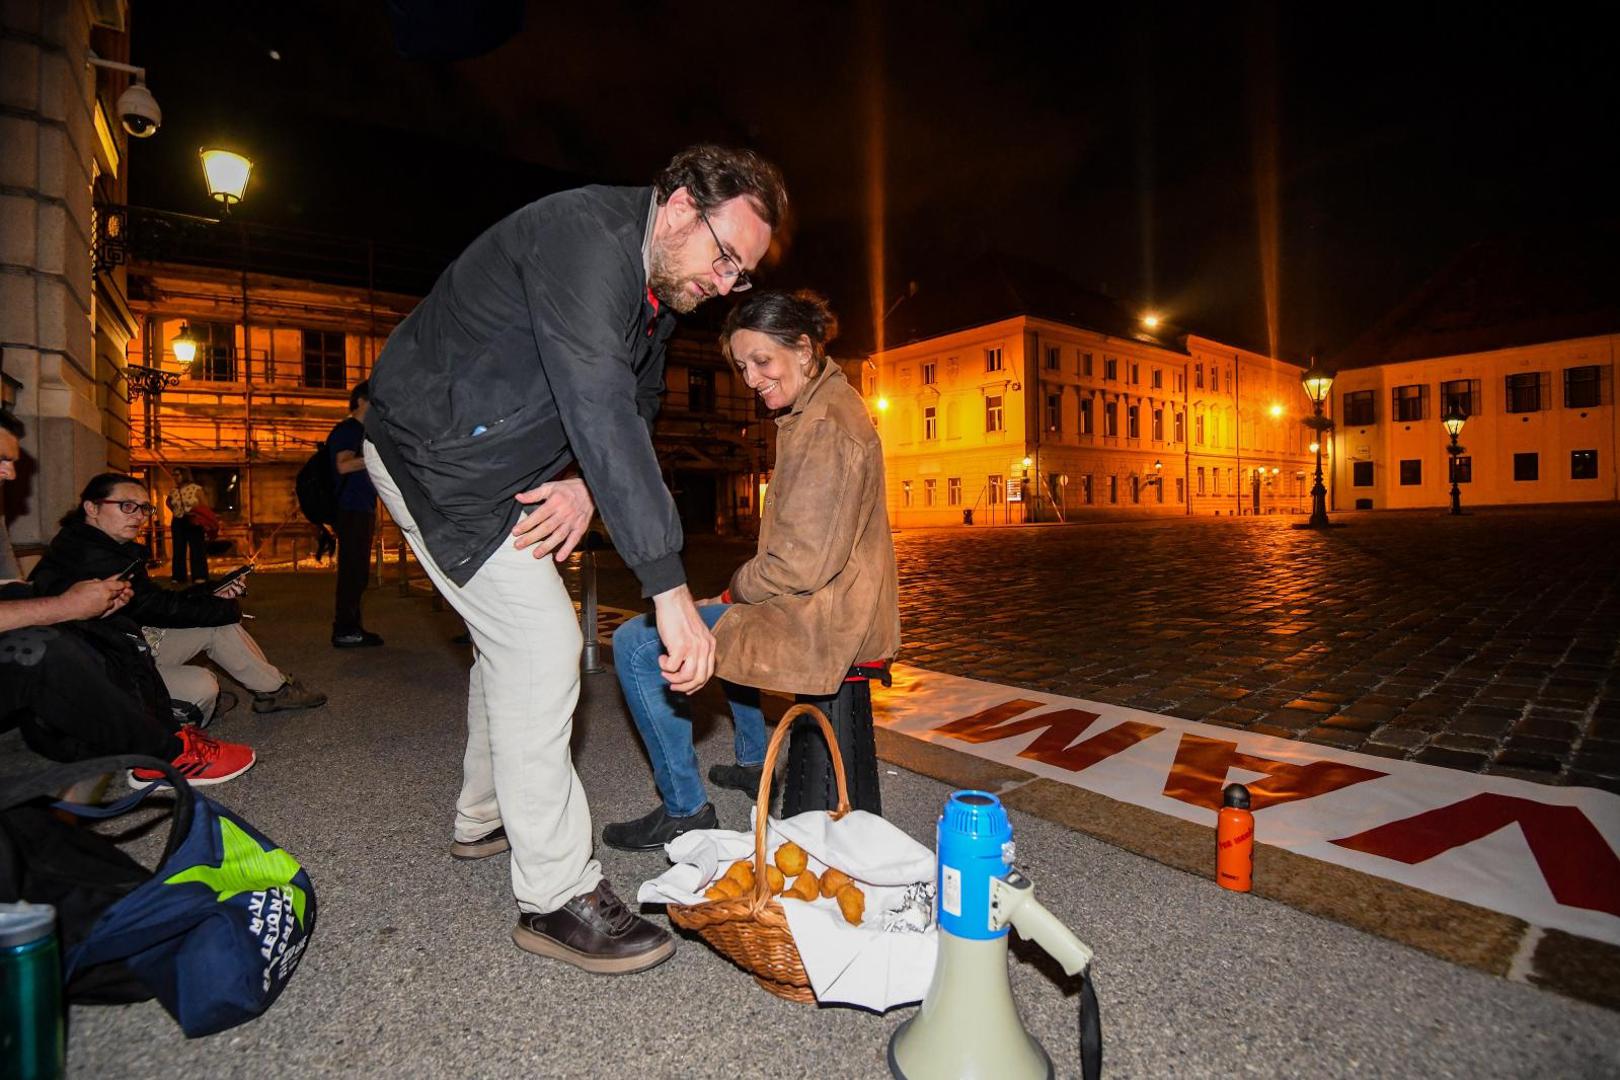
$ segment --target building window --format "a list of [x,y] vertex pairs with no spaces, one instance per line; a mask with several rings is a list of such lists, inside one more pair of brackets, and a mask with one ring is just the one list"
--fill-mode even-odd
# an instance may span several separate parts
[[1510,413],[1523,413],[1539,411],[1548,404],[1542,392],[1542,385],[1548,374],[1541,372],[1529,372],[1506,376],[1507,401],[1505,410]]
[[962,486],[960,477],[949,477],[947,481],[947,502],[949,506],[960,506],[962,499]]
[[932,361],[928,361],[921,364],[921,379],[922,385],[936,385],[936,363]]
[[999,347],[985,349],[985,372],[998,372],[1003,370],[1003,349]]
[[1132,439],[1139,439],[1139,420],[1140,406],[1136,405],[1130,405],[1127,410],[1127,436]]
[[1212,392],[1218,392],[1220,384],[1220,372],[1218,368],[1211,366],[1210,373],[1210,388]]
[[904,480],[901,485],[902,489],[902,506],[909,509],[912,505],[912,481],[908,480]]
[[303,379],[306,388],[347,389],[345,366],[345,335],[341,332],[303,330],[302,337]]
[[1117,429],[1118,409],[1117,402],[1106,402],[1104,406],[1104,436],[1109,437],[1115,437],[1118,433]]
[[1480,388],[1478,380],[1466,380],[1443,381],[1440,389],[1443,409],[1442,416],[1458,411],[1465,416],[1473,416],[1479,412],[1480,404]]
[[1399,483],[1403,486],[1413,486],[1421,484],[1421,459],[1402,459],[1399,464]]
[[1352,463],[1352,485],[1356,487],[1370,487],[1374,485],[1374,466],[1372,462],[1363,462]]
[[1176,477],[1176,500],[1178,504],[1185,503],[1185,482],[1183,477]]
[[1140,477],[1133,475],[1131,478],[1131,494],[1132,502],[1136,504],[1140,504]]
[[1604,403],[1603,384],[1603,367],[1596,365],[1568,368],[1564,370],[1564,405],[1570,408],[1582,408],[1595,407]]
[[1117,359],[1112,357],[1105,357],[1104,364],[1104,376],[1105,380],[1117,380]]
[[1092,435],[1094,430],[1093,413],[1093,400],[1087,397],[1081,399],[1079,416],[1080,424],[1080,434],[1087,435]]
[[193,468],[191,472],[192,480],[202,488],[207,504],[222,518],[239,519],[241,506],[240,473],[236,468]]
[[1174,418],[1174,442],[1178,444],[1185,442],[1185,434],[1184,413],[1176,412]]
[[1598,479],[1598,456],[1596,450],[1576,450],[1571,452],[1571,479]]
[[1196,491],[1199,496],[1205,495],[1206,489],[1206,475],[1205,468],[1201,466],[1197,468],[1196,479]]
[[1163,389],[1163,373],[1161,368],[1153,368],[1151,374],[1151,386],[1155,389]]
[[1205,418],[1203,414],[1198,414],[1194,420],[1195,443],[1200,446],[1205,445]]
[[198,342],[190,375],[196,380],[218,382],[235,382],[237,378],[236,365],[235,324],[193,322],[190,327]]
[[988,434],[1004,431],[1002,395],[987,395],[985,402],[986,407],[985,416],[985,429]]
[[1164,424],[1163,423],[1163,409],[1153,409],[1153,432],[1152,436],[1155,441],[1163,441]]
[[936,479],[925,479],[923,482],[923,506],[930,508],[936,506],[937,483]]
[[1471,456],[1465,455],[1460,455],[1451,459],[1451,482],[1459,484],[1471,482]]
[[1060,370],[1061,366],[1061,347],[1048,347],[1046,354],[1046,367],[1050,370]]
[[1205,387],[1203,364],[1197,364],[1195,367],[1195,380],[1194,378],[1195,387],[1201,389]]
[[1395,422],[1421,421],[1427,418],[1426,404],[1427,388],[1425,384],[1394,387],[1392,391],[1392,402]]
[[1140,383],[1139,370],[1139,364],[1133,361],[1130,365],[1130,375],[1129,382],[1134,385]]
[[937,436],[937,406],[927,406],[923,410],[924,440],[935,440]]
[[688,409],[696,413],[710,413],[716,410],[716,397],[714,371],[706,369],[688,368]]
[[1539,477],[1539,455],[1535,453],[1515,453],[1513,457],[1514,481],[1536,481]]
[[1062,396],[1058,393],[1048,393],[1046,397],[1046,427],[1049,432],[1061,433]]
[[1109,500],[1110,504],[1118,504],[1118,478],[1116,474],[1109,477]]
[[1085,505],[1092,505],[1094,501],[1094,497],[1093,478],[1091,474],[1084,474],[1081,478],[1082,500]]
[[1000,474],[993,474],[988,477],[987,490],[987,502],[991,505],[997,505],[1003,502],[1004,496],[1004,489],[1006,478]]
[[1344,424],[1348,426],[1370,425],[1376,423],[1376,398],[1372,390],[1345,393],[1343,399]]
[[1085,376],[1093,376],[1093,354],[1089,352],[1080,353],[1079,374]]
[[1212,495],[1219,496],[1221,493],[1221,470],[1217,467],[1211,468],[1211,491]]

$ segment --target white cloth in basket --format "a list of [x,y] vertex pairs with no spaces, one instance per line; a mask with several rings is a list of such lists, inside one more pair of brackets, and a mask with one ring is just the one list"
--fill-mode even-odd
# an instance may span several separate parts
[[[861,927],[846,923],[833,899],[819,899],[812,903],[778,896],[817,999],[823,1003],[843,1003],[880,1011],[922,1000],[931,979],[937,954],[936,930],[930,917],[926,930],[916,932],[917,896],[932,892],[936,863],[932,852],[882,817],[856,810],[835,821],[823,810],[768,821],[766,855],[768,861],[782,843],[792,841],[805,850],[817,875],[833,865],[855,879],[867,898]],[[664,874],[641,885],[637,898],[640,903],[703,903],[702,893],[728,865],[754,855],[754,835],[720,829],[685,833],[664,848],[673,865]]]

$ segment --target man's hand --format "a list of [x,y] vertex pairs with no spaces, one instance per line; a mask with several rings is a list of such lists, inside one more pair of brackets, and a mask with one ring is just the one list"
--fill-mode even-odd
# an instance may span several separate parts
[[663,676],[675,691],[691,694],[702,688],[713,674],[715,659],[715,639],[697,612],[688,587],[684,584],[654,596],[655,620],[660,639],[667,651],[658,658]]
[[131,585],[115,576],[104,579],[89,579],[76,583],[58,597],[63,620],[82,620],[100,618],[110,614],[127,604],[132,597],[133,590]]
[[594,503],[582,479],[570,478],[546,483],[533,490],[517,494],[515,498],[521,503],[529,505],[538,504],[536,509],[521,520],[512,531],[517,540],[514,546],[520,550],[532,547],[534,558],[540,558],[554,551],[557,563],[565,561],[584,535],[594,513]]
[[719,595],[695,601],[695,607],[700,609],[709,606],[719,605],[724,603],[723,599]]

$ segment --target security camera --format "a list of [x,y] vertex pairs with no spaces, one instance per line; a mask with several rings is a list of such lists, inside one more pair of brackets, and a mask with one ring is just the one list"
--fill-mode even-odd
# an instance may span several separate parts
[[136,138],[150,137],[157,132],[162,122],[162,112],[154,97],[142,83],[137,81],[119,96],[116,106],[124,128],[129,135]]

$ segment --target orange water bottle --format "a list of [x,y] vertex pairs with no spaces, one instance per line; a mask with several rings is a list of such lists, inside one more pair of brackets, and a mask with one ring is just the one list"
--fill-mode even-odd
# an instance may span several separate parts
[[1217,881],[1222,887],[1236,891],[1249,892],[1252,888],[1254,820],[1250,807],[1250,793],[1244,785],[1235,783],[1224,788],[1224,804],[1218,813],[1217,836]]

